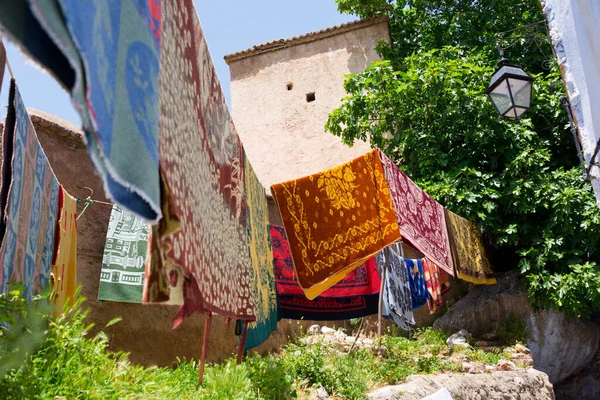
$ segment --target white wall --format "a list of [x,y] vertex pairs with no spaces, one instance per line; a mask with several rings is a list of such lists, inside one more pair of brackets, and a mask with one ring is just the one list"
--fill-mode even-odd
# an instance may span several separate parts
[[[589,166],[597,143],[600,139],[600,0],[541,0],[549,25],[552,40],[566,85],[574,115],[578,127],[585,158]],[[600,166],[594,166],[591,170],[591,181],[600,207]],[[600,153],[595,159],[600,162]]]

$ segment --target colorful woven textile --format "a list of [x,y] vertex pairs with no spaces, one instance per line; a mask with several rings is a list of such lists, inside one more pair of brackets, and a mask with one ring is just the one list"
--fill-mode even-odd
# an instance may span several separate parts
[[[176,325],[189,314],[212,312],[229,317],[249,321],[256,319],[252,298],[246,217],[244,179],[244,166],[241,143],[233,125],[193,4],[192,0],[163,0],[162,8],[161,58],[159,88],[161,105],[159,111],[161,168],[167,190],[162,199],[164,209],[169,209],[168,221],[158,230],[158,240],[152,242],[153,254],[159,253],[182,269],[184,276],[184,304],[176,317]],[[164,285],[147,283],[157,290],[149,290],[147,300],[153,302],[169,296]],[[149,275],[153,281],[165,270],[159,266],[158,271]],[[169,232],[169,227],[178,223],[180,227],[176,232]]]
[[384,154],[380,150],[379,154],[384,166],[390,192],[403,239],[409,242],[416,248],[442,269],[454,277],[453,265],[444,212],[444,207],[429,196],[408,177]]
[[82,119],[90,155],[105,183],[105,190],[117,203],[149,221],[156,222],[160,217],[158,158],[158,87],[161,21],[161,0],[111,0],[98,2],[74,0],[61,0],[51,1],[31,0],[28,6],[17,7],[28,18],[17,23],[5,23],[21,46],[51,72],[69,91]]
[[61,314],[66,303],[73,299],[77,286],[77,226],[76,222],[77,214],[77,200],[73,198],[61,185],[59,194],[60,212],[60,216],[58,224],[57,239],[58,244],[57,249],[56,259],[52,267],[52,289],[53,293],[52,298],[54,304],[53,315],[57,316]]
[[481,233],[475,224],[455,214],[446,209],[446,215],[455,268],[457,278],[476,284],[496,284],[496,280],[486,255],[485,249],[481,237]]
[[419,308],[427,303],[428,298],[430,297],[427,289],[422,260],[411,259],[405,258],[404,260],[407,268],[411,293],[412,299],[412,308],[415,309]]
[[413,312],[412,299],[409,275],[404,259],[391,247],[378,254],[377,260],[378,266],[382,272],[388,258],[382,305],[382,316],[393,320],[396,325],[402,329],[409,330],[415,323]]
[[279,319],[279,311],[275,281],[273,270],[273,258],[269,230],[269,218],[268,205],[264,186],[259,181],[248,159],[244,156],[245,166],[245,175],[247,211],[248,236],[251,264],[251,280],[256,321],[248,323],[248,330],[244,349],[246,350],[257,346],[265,341],[269,336],[271,332],[277,329],[277,323]]
[[360,318],[378,313],[378,306],[379,294],[370,295],[338,298],[339,297],[330,297],[326,298],[320,296],[313,300],[308,300],[304,295],[300,296],[279,295],[279,299],[281,310],[281,317],[285,319],[316,321],[330,321],[347,320],[356,318]]
[[361,157],[323,172],[271,186],[271,190],[279,208],[288,237],[298,280],[308,299],[313,299],[344,278],[347,274],[388,245],[400,239],[400,235],[383,170],[377,151],[373,150]]
[[118,205],[113,205],[108,227],[103,258],[98,295],[98,300],[138,303],[142,303],[142,294],[144,282],[144,269],[148,246],[149,227],[146,222],[132,213],[122,209]]
[[38,65],[46,68],[51,75],[56,78],[63,87],[68,90],[73,87],[74,79],[73,71],[67,59],[63,56],[54,42],[47,33],[32,12],[32,3],[40,1],[44,4],[55,7],[54,2],[38,0],[23,1],[5,0],[0,0],[0,25],[1,29],[6,36],[13,43],[25,54],[36,60]]
[[[290,247],[283,227],[271,224],[270,228],[273,251],[273,266],[275,274],[275,280],[277,284],[277,291],[278,295],[300,296],[304,297],[304,292],[299,285],[294,269]],[[339,282],[321,294],[318,298],[341,297],[350,297],[375,294],[379,293],[381,281],[374,258],[370,258],[367,262],[358,267]]]
[[5,232],[0,250],[0,259],[2,270],[0,276],[0,288],[2,293],[6,293],[9,282],[22,282],[24,286],[24,297],[31,299],[33,294],[49,287],[59,201],[59,184],[40,145],[33,125],[14,81],[11,79],[9,102],[3,140],[3,177],[10,177],[2,182],[2,194],[8,186],[6,201],[2,206],[4,213],[2,220],[6,219]]
[[374,259],[372,258],[349,274],[341,281],[324,292],[314,300],[308,300],[299,285],[294,271],[290,247],[286,237],[284,227],[272,225],[270,229],[273,252],[273,264],[278,295],[282,312],[281,318],[313,320],[345,320],[375,314],[378,310],[378,295],[380,287],[380,280]]
[[439,281],[441,289],[441,294],[445,294],[451,290],[450,277],[451,276],[444,271],[438,269],[439,275]]
[[427,300],[428,307],[431,313],[436,312],[443,304],[442,293],[442,289],[439,276],[440,272],[437,266],[432,262],[428,259],[426,257],[423,261],[424,278],[426,283],[426,287],[429,294],[429,298]]

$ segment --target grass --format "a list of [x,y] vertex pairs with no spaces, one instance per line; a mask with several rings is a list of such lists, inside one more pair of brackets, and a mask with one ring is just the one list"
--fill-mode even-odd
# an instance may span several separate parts
[[[311,388],[322,386],[330,395],[345,399],[364,399],[367,392],[375,387],[402,382],[408,375],[458,371],[459,364],[439,355],[448,352],[443,333],[430,329],[417,330],[412,340],[395,336],[384,336],[376,341],[376,346],[386,346],[387,357],[374,355],[370,350],[360,349],[346,353],[321,344],[306,345],[301,340],[285,345],[279,353],[263,356],[252,354],[239,366],[232,358],[220,364],[207,366],[202,387],[197,384],[198,364],[193,361],[180,360],[175,368],[142,367],[128,362],[126,353],[115,353],[107,350],[108,342],[106,335],[101,333],[93,337],[87,335],[91,327],[85,323],[86,312],[81,311],[80,302],[65,314],[47,324],[42,336],[37,336],[37,349],[27,348],[19,364],[13,363],[0,381],[0,391],[3,399],[81,398],[86,399],[208,399],[273,400],[305,397]],[[0,365],[4,365],[15,354],[15,335],[10,333],[11,329],[5,326],[0,331]],[[480,350],[462,350],[469,360],[495,363],[501,358],[499,354],[486,353]],[[15,304],[0,302],[0,311],[7,315],[27,314],[22,307],[6,311]],[[20,326],[13,321],[12,326]]]

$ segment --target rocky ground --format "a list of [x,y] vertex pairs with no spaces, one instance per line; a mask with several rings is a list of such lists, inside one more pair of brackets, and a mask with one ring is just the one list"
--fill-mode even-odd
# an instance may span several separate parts
[[[521,393],[521,399],[553,399],[554,395],[546,374],[533,369],[533,361],[530,350],[522,344],[506,347],[495,333],[483,334],[477,341],[469,337],[467,343],[446,346],[433,354],[429,350],[434,350],[435,346],[428,348],[424,346],[422,356],[435,358],[447,366],[454,366],[454,374],[434,374],[430,376],[410,376],[406,384],[374,389],[368,398],[380,400],[389,399],[419,399],[448,385],[455,399],[469,399],[518,398],[505,396],[509,393]],[[388,357],[388,349],[383,341],[376,337],[367,337],[346,335],[343,331],[317,325],[309,327],[309,334],[300,341],[307,346],[320,345],[333,350],[347,353],[361,349],[367,350],[382,359]],[[323,388],[316,388],[311,395],[311,400],[332,399]]]

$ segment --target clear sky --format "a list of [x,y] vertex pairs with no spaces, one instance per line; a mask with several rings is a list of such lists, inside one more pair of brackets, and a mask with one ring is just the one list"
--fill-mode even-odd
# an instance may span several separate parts
[[[194,0],[203,28],[224,91],[229,101],[229,69],[223,59],[224,55],[247,49],[255,45],[274,40],[296,36],[354,20],[355,16],[341,15],[337,10],[334,0],[305,0],[301,1],[281,0]],[[27,107],[37,108],[79,125],[80,119],[72,105],[69,96],[54,79],[26,60],[12,44],[4,39],[8,57],[24,101]],[[6,105],[8,97],[8,71],[6,71],[0,101],[0,105]],[[4,119],[5,107],[0,110],[0,116]]]

